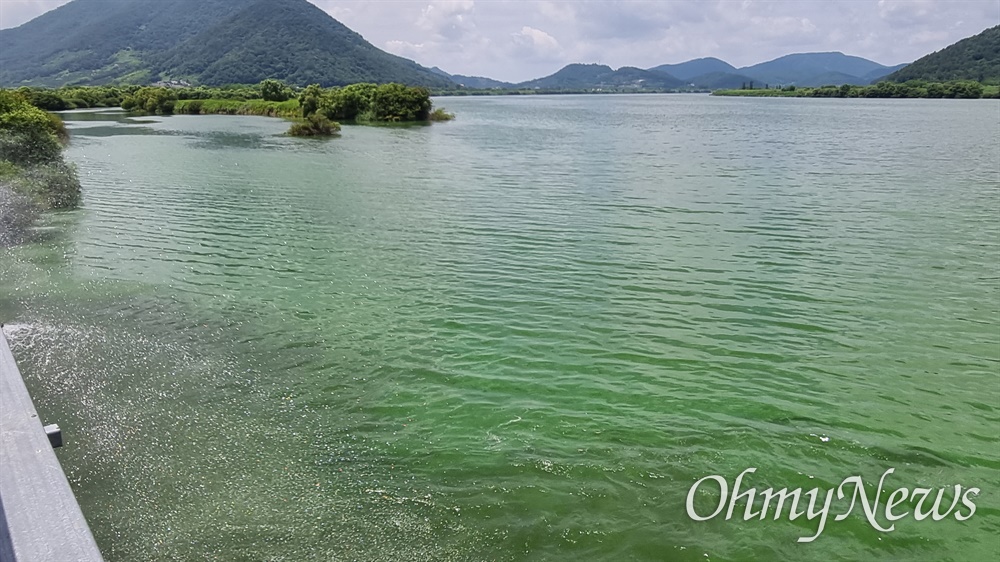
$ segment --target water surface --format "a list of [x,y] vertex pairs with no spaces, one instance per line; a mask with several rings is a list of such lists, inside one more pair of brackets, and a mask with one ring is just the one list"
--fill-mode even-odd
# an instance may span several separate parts
[[[989,560],[1000,554],[1000,220],[1000,108],[995,101],[750,99],[649,95],[439,99],[458,120],[427,127],[345,127],[341,139],[285,138],[281,119],[222,116],[127,117],[113,112],[66,114],[73,140],[66,157],[79,166],[85,196],[81,210],[52,216],[45,241],[4,251],[0,265],[0,316],[42,416],[63,426],[68,445],[58,452],[107,560]],[[891,534],[874,531],[858,510],[808,545],[795,542],[817,528],[805,519],[691,521],[684,500],[695,480],[714,473],[732,479],[750,466],[752,487],[831,488],[858,474],[873,486],[887,468],[896,468],[885,487],[979,487],[976,515],[966,522],[902,519]]]

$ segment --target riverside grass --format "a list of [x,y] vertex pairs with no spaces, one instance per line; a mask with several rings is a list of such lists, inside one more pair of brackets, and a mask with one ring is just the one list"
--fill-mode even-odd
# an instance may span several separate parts
[[181,114],[204,114],[243,115],[294,118],[300,117],[300,106],[297,99],[292,99],[285,101],[268,101],[260,99],[246,100],[216,99],[189,99],[187,100],[178,100],[174,107],[174,113]]

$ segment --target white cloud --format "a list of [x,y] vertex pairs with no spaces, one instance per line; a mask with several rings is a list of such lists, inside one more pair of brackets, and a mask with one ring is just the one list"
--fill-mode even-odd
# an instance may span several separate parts
[[65,4],[70,0],[0,0],[0,29],[15,27],[59,6]]
[[512,53],[518,57],[546,61],[559,60],[563,55],[562,48],[556,39],[544,31],[525,25],[520,31],[511,34],[511,40],[513,48]]
[[421,14],[417,21],[417,26],[429,33],[436,39],[440,41],[456,41],[478,33],[472,16],[475,4],[472,0],[439,0],[430,2],[421,10]]

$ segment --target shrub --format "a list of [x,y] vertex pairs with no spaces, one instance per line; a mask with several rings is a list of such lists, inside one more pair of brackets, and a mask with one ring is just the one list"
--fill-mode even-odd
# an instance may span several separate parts
[[122,102],[122,108],[126,110],[132,110],[167,115],[173,113],[177,97],[177,93],[168,88],[156,87],[146,87],[140,89],[133,93],[125,96]]
[[324,116],[315,112],[303,120],[292,125],[288,132],[289,135],[296,136],[331,136],[340,131],[340,125],[328,119]]
[[61,157],[61,145],[56,137],[45,130],[38,130],[26,132],[15,132],[5,131],[0,128],[0,160],[5,160],[15,165],[25,166],[56,161]]
[[278,80],[272,79],[265,79],[260,84],[261,97],[266,101],[274,101],[281,102],[289,100],[293,97],[293,93],[290,87]]
[[434,121],[447,121],[452,120],[456,117],[454,114],[446,112],[444,108],[439,108],[432,111],[429,116],[429,120]]
[[21,175],[14,180],[16,191],[25,194],[39,203],[43,208],[54,209],[62,209],[73,208],[79,204],[81,196],[81,188],[75,167],[60,161],[47,164],[35,166],[24,169]]
[[196,115],[197,114],[201,114],[204,102],[201,100],[191,100],[186,102],[182,109],[183,114],[184,113]]
[[59,137],[66,138],[66,131],[60,119],[29,104],[22,95],[0,89],[0,159],[5,160],[17,165],[27,165],[51,162],[60,158],[60,146]]

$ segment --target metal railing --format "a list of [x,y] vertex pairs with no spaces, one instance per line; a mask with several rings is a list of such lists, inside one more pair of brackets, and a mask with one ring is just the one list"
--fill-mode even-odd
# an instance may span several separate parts
[[62,437],[57,425],[43,427],[0,326],[0,562],[99,562],[103,559],[53,448],[62,445]]

